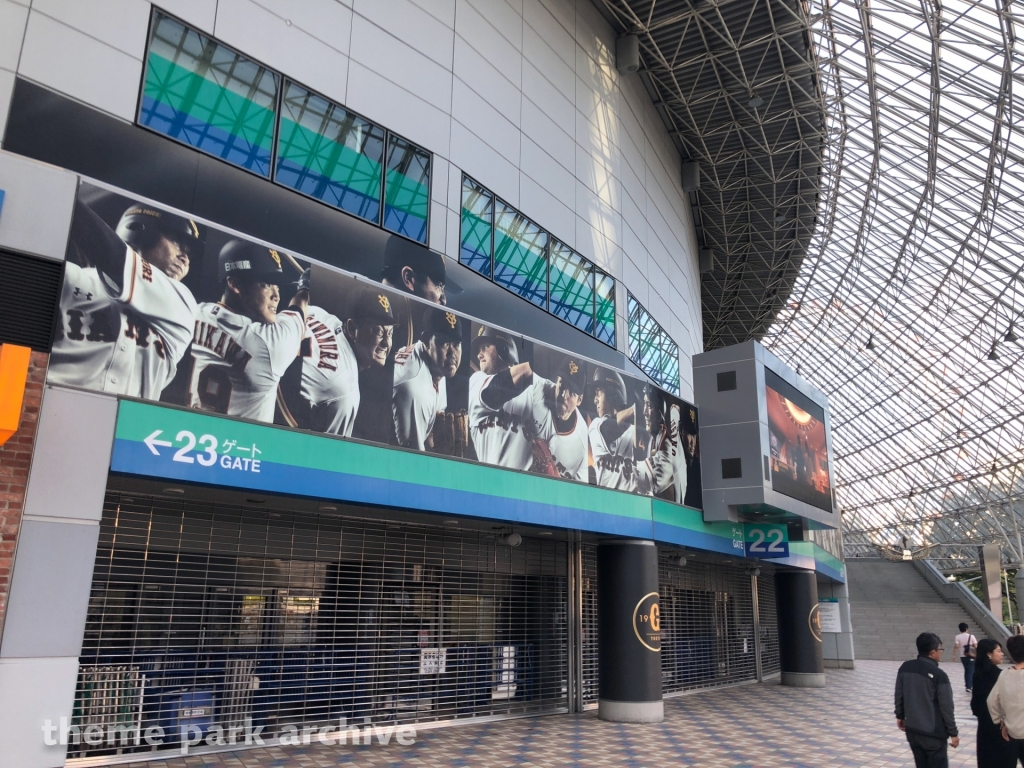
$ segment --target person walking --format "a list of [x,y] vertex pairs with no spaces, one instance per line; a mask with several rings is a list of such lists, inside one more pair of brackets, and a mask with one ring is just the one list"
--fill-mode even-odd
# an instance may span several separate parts
[[916,659],[904,662],[898,671],[895,688],[895,715],[898,728],[905,733],[913,754],[916,768],[948,768],[947,741],[954,748],[959,747],[959,737],[954,715],[954,706],[951,686],[948,676],[938,667],[943,651],[941,639],[935,633],[925,632],[916,638],[918,655]]
[[1014,760],[1007,765],[1015,765],[1017,759],[1024,760],[1024,636],[1016,635],[1007,639],[1007,649],[1014,663],[1013,667],[1001,673],[987,699],[987,707],[993,723],[1001,728],[1001,735],[1010,745]]
[[1000,675],[999,665],[1003,659],[1003,650],[998,642],[987,638],[979,641],[977,648],[977,661],[972,686],[971,710],[978,720],[976,744],[977,768],[1011,768],[1017,764],[1015,745],[1003,738],[1000,726],[994,723],[987,705],[987,700]]
[[976,637],[969,632],[968,624],[961,622],[959,626],[960,633],[954,637],[954,657],[959,657],[964,669],[965,688],[967,692],[971,694],[973,681],[978,641]]

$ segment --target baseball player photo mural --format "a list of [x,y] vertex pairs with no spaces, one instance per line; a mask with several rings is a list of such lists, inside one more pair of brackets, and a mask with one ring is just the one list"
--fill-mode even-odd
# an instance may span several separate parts
[[278,311],[282,287],[290,283],[282,268],[282,255],[274,249],[252,242],[235,239],[228,242],[221,248],[218,260],[218,278],[222,292],[220,301],[201,303],[196,312],[192,351],[194,360],[190,388],[191,407],[273,423],[278,383],[299,352],[306,332],[305,314],[308,308],[310,270],[305,270],[294,285],[295,293],[286,309]]
[[681,503],[700,510],[703,506],[698,423],[698,415],[696,409],[692,406],[684,403],[682,408],[683,442],[684,455],[686,464],[686,485]]
[[52,383],[156,400],[173,377],[191,339],[196,306],[192,293],[182,282],[194,261],[203,255],[203,236],[193,220],[141,204],[129,205],[113,230],[80,196],[76,202],[60,305],[60,317],[47,375]]
[[448,455],[459,454],[459,449],[465,445],[466,437],[458,427],[466,424],[465,411],[460,420],[457,414],[448,414],[447,382],[455,376],[461,366],[464,324],[455,313],[435,308],[427,308],[424,313],[419,338],[414,344],[402,348],[395,356],[394,372],[393,411],[397,441],[399,445],[423,451],[430,450]]
[[678,435],[672,431],[672,424],[666,412],[666,396],[661,390],[650,384],[645,384],[643,390],[643,414],[645,427],[647,434],[647,458],[637,465],[638,489],[640,493],[675,500],[676,492],[676,478],[675,473],[677,466],[674,460],[678,444]]
[[560,356],[562,359],[555,370],[554,381],[545,380],[535,374],[535,398],[540,397],[540,401],[535,403],[535,410],[539,415],[536,427],[537,438],[534,443],[534,461],[529,471],[588,483],[589,434],[587,422],[580,409],[585,397],[586,381],[583,363],[577,358]]
[[469,434],[479,462],[525,471],[530,468],[534,455],[533,445],[537,417],[533,370],[529,362],[520,363],[518,349],[514,339],[505,332],[482,326],[472,340],[471,351],[478,369],[470,378],[468,400]]
[[396,235],[391,235],[386,243],[384,255],[384,263],[381,273],[381,281],[384,285],[412,294],[429,302],[442,305],[447,305],[446,288],[446,270],[444,256]]
[[591,397],[597,416],[591,422],[589,429],[590,443],[594,462],[597,486],[633,492],[637,492],[637,480],[634,445],[635,441],[634,406],[627,405],[628,397],[624,380],[618,372],[602,367],[594,367],[591,383]]
[[381,290],[357,285],[347,306],[344,321],[319,306],[309,306],[306,316],[308,347],[303,349],[301,384],[301,395],[310,404],[310,428],[315,431],[346,436],[352,435],[361,399],[359,377],[361,371],[385,365],[393,343],[393,333],[396,322],[389,296]]

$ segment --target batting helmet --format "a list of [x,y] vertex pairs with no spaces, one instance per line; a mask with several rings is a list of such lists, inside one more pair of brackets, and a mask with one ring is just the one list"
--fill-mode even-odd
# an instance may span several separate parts
[[244,275],[261,282],[279,285],[284,285],[288,282],[283,271],[280,254],[275,250],[253,242],[235,239],[228,242],[221,249],[218,260],[218,278],[223,285],[228,276],[236,277]]
[[159,237],[163,236],[181,246],[192,259],[202,256],[204,241],[197,224],[190,219],[142,205],[137,204],[128,208],[121,217],[116,229],[117,235],[134,250],[141,254],[155,245]]
[[486,344],[493,344],[496,348],[500,359],[510,366],[515,365],[519,363],[518,349],[513,338],[502,332],[488,327],[481,327],[476,337],[472,339],[471,350],[474,359],[479,353],[480,348]]
[[621,375],[615,371],[600,367],[596,367],[592,376],[590,388],[590,395],[596,389],[602,389],[611,402],[617,407],[625,406],[628,398],[625,383]]

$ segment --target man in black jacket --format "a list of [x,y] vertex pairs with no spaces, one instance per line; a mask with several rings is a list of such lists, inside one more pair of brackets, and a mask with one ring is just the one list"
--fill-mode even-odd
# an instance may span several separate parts
[[948,768],[947,738],[954,749],[959,746],[958,732],[954,716],[954,708],[951,685],[947,675],[938,666],[943,650],[940,638],[933,633],[925,632],[917,637],[918,658],[902,664],[898,672],[895,690],[895,714],[898,727],[905,732],[914,756],[916,768]]

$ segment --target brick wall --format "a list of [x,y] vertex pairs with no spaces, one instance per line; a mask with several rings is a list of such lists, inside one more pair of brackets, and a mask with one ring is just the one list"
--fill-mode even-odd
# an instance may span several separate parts
[[31,457],[33,449],[47,363],[49,354],[34,351],[31,356],[27,385],[23,404],[20,428],[7,442],[0,446],[0,627],[2,627],[10,584],[16,541],[21,522]]

